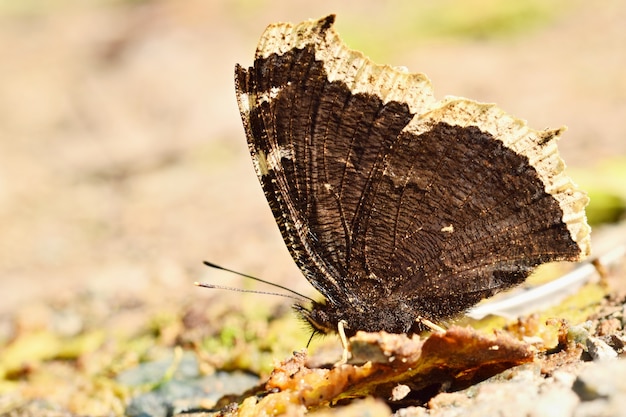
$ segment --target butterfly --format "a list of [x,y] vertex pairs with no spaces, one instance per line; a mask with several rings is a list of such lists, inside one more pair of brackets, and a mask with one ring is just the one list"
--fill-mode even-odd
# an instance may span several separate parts
[[564,165],[555,145],[563,129],[537,131],[493,105],[455,97],[436,100],[427,76],[373,63],[361,53],[348,48],[333,29],[335,15],[296,24],[270,24],[261,37],[252,67],[235,67],[236,94],[253,164],[285,243],[304,276],[324,296],[324,301],[294,306],[316,332],[330,333],[344,323],[347,336],[359,330],[411,334],[423,330],[421,318],[436,321],[454,317],[484,298],[523,282],[538,264],[553,261],[579,261],[590,253],[589,228],[584,210],[589,199],[564,172]]

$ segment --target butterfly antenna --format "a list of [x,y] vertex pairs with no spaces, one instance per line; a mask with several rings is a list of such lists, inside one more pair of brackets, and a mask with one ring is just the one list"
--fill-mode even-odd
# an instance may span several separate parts
[[238,275],[259,282],[284,290],[299,297],[299,298],[287,294],[252,290],[246,290],[218,285],[195,282],[195,285],[206,288],[223,289],[227,289],[242,292],[281,296],[294,299],[300,301],[303,299],[314,301],[314,300],[295,291],[284,286],[261,279],[253,276],[229,269],[207,261],[202,261],[206,266]]

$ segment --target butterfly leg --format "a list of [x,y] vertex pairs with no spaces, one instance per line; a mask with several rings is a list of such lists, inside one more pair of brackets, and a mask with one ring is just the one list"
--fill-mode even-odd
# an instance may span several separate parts
[[340,338],[343,349],[342,356],[339,362],[338,362],[333,366],[337,367],[346,364],[350,356],[349,343],[345,334],[345,327],[347,326],[347,322],[344,320],[340,320],[338,323],[338,334]]
[[443,333],[447,332],[445,331],[447,330],[424,317],[418,316],[416,320],[418,322],[425,326],[427,328],[434,332]]

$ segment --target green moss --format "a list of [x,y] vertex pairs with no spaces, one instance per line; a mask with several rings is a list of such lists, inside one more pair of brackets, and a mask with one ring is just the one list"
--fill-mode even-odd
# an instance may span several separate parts
[[475,39],[480,38],[493,38],[527,33],[552,21],[565,7],[566,3],[555,1],[512,1],[490,0],[456,1],[449,1],[437,2],[438,7],[431,10],[422,22],[421,28],[415,28],[424,35],[432,37],[450,37]]
[[585,170],[568,170],[568,172],[576,181],[580,187],[588,193],[590,201],[586,211],[589,222],[593,225],[616,222],[622,218],[626,212],[626,157],[603,160],[592,168]]
[[[445,0],[434,2],[418,2],[406,0],[394,3],[393,7],[373,7],[366,13],[338,17],[338,30],[351,48],[361,50],[377,62],[388,62],[393,51],[405,50],[409,51],[421,42],[426,42],[434,40],[469,41],[507,38],[526,35],[548,25],[566,12],[576,7],[577,2],[566,2],[562,0],[543,1],[539,0],[510,1],[502,0]],[[362,29],[369,26],[375,27],[371,32]],[[388,48],[391,43],[394,47]]]

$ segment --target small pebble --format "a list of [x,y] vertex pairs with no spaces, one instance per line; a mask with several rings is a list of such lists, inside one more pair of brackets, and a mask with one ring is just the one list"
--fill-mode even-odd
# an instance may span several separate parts
[[617,352],[610,346],[605,342],[597,337],[589,336],[586,341],[587,351],[591,357],[595,361],[599,361],[613,359],[617,358]]
[[606,362],[598,362],[580,372],[572,387],[573,391],[579,396],[582,401],[592,401],[598,399],[604,399],[619,393],[626,396],[626,361],[617,360]]

